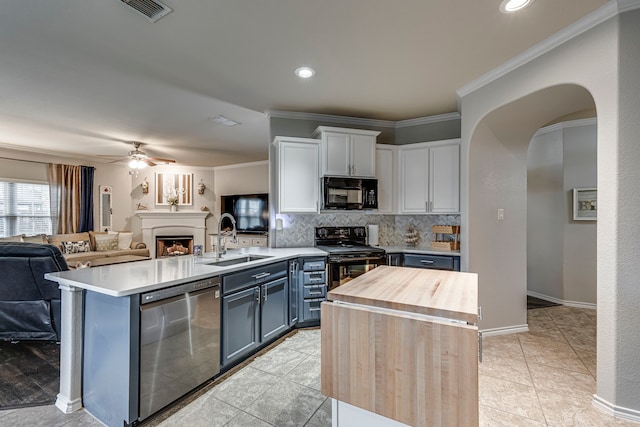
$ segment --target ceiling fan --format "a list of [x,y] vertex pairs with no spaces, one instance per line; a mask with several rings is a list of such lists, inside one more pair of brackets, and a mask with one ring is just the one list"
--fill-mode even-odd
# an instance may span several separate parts
[[154,157],[150,157],[144,152],[140,150],[141,142],[133,141],[132,142],[134,149],[131,151],[129,151],[127,157],[120,158],[111,162],[112,163],[119,162],[124,160],[128,160],[128,164],[131,169],[142,169],[148,166],[155,166],[158,164],[168,164],[177,162],[173,159],[170,159]]

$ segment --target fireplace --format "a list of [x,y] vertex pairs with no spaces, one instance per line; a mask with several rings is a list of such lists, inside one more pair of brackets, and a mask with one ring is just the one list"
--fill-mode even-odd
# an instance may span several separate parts
[[156,237],[161,236],[171,238],[189,236],[193,236],[193,242],[190,248],[190,254],[194,245],[201,245],[205,248],[206,228],[206,219],[210,214],[210,212],[196,211],[180,211],[176,212],[162,211],[136,211],[136,215],[140,218],[141,222],[142,240],[150,250],[152,257],[160,257],[161,253],[156,253]]
[[192,254],[193,250],[193,236],[156,236],[156,258],[178,256]]

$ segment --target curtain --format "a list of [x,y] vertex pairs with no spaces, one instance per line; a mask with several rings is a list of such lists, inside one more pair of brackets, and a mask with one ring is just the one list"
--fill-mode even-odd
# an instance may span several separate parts
[[79,232],[93,231],[94,227],[93,202],[93,193],[94,175],[95,167],[81,166],[81,204]]
[[48,176],[50,191],[50,198],[53,230],[53,234],[72,233],[80,232],[81,220],[82,200],[82,166],[67,165],[61,164],[49,164]]

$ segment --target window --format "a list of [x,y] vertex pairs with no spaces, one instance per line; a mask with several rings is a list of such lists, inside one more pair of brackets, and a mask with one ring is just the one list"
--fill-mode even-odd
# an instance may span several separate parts
[[40,183],[14,182],[0,181],[0,236],[10,236],[22,234],[31,235],[43,233],[52,234],[52,226],[49,197],[49,185]]

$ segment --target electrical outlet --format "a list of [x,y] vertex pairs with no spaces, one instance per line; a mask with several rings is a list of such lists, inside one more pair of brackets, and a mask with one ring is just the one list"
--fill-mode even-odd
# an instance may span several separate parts
[[500,221],[504,220],[504,209],[500,208],[497,212],[497,219]]

